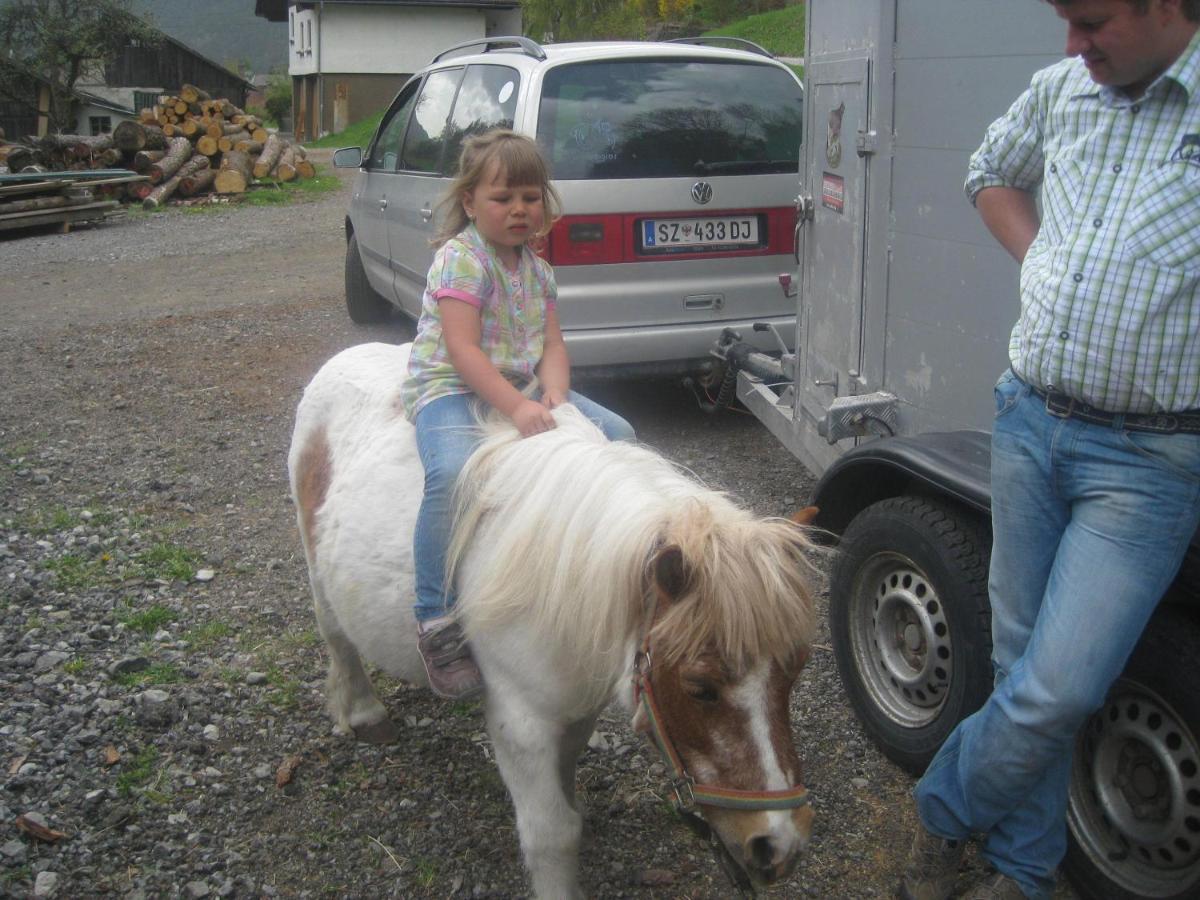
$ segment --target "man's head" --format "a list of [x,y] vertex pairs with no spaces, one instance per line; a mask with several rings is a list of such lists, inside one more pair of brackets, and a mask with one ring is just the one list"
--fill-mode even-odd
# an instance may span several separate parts
[[1140,96],[1147,86],[1173,63],[1184,50],[1200,23],[1200,0],[1048,0],[1055,6],[1058,16],[1068,23],[1067,56],[1081,56],[1094,80],[1100,84],[1124,89],[1131,96]]

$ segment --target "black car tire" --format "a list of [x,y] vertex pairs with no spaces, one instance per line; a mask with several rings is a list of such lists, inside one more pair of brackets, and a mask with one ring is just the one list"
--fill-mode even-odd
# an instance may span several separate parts
[[348,240],[345,262],[345,281],[346,303],[349,316],[354,323],[362,325],[377,323],[386,320],[391,311],[391,304],[370,286],[363,266],[356,237],[353,233]]
[[923,771],[953,727],[982,704],[992,688],[990,621],[987,587],[990,535],[982,517],[939,500],[916,496],[900,496],[882,500],[861,511],[846,528],[832,569],[830,589],[830,622],[835,658],[850,700],[868,734],[891,760],[913,774]]
[[1148,625],[1122,675],[1110,690],[1105,705],[1088,720],[1077,739],[1068,810],[1069,842],[1063,869],[1081,897],[1114,900],[1137,898],[1194,898],[1200,895],[1200,673],[1194,663],[1196,646],[1200,646],[1200,626],[1193,611],[1163,604]]

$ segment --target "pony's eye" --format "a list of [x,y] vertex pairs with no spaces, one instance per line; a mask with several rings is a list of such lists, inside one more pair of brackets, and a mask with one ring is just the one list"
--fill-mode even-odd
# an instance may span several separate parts
[[717,686],[711,682],[690,681],[686,681],[683,685],[685,692],[693,698],[703,703],[716,703],[719,699],[719,692]]

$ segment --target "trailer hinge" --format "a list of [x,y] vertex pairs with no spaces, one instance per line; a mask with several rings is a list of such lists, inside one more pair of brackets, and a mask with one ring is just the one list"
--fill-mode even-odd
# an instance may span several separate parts
[[872,435],[883,436],[893,436],[897,433],[899,400],[897,396],[886,392],[875,392],[869,394],[839,397],[833,400],[826,411],[826,415],[817,424],[817,431],[831,444],[846,438]]
[[878,150],[878,136],[876,131],[872,130],[858,130],[856,140],[856,152],[859,157],[863,157],[869,154],[875,154]]

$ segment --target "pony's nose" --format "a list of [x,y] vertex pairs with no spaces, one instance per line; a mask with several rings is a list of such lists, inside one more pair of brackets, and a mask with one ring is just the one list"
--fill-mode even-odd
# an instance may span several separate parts
[[803,848],[803,842],[784,840],[770,834],[758,834],[747,839],[744,845],[745,860],[749,869],[759,878],[768,883],[790,874],[799,860],[800,852]]

